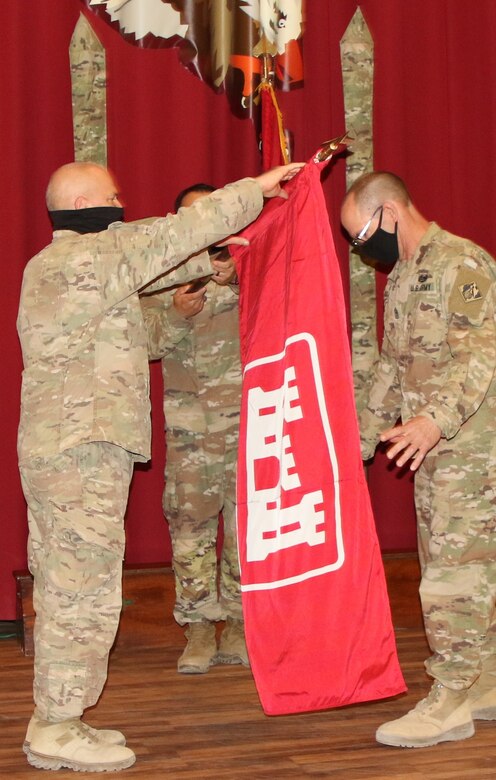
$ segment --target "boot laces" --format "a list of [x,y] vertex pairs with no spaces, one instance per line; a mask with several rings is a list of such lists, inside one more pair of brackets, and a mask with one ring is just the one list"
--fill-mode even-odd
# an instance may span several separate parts
[[439,702],[443,689],[443,685],[437,681],[433,685],[429,693],[425,698],[418,702],[415,708],[417,711],[424,712],[430,709]]
[[96,735],[91,732],[90,728],[86,724],[81,721],[77,721],[79,722],[72,724],[69,729],[72,734],[77,737],[90,744],[98,743],[99,741]]

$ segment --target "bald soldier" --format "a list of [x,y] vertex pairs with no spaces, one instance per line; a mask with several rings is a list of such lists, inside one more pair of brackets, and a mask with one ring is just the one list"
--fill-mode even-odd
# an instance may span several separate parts
[[29,537],[28,547],[29,567],[34,576],[35,637],[34,690],[35,710],[28,727],[24,747],[29,763],[41,769],[68,768],[77,771],[108,771],[129,768],[136,759],[119,731],[95,729],[80,721],[84,710],[97,702],[106,679],[108,657],[117,629],[121,606],[121,572],[124,549],[124,517],[134,462],[150,459],[150,416],[147,341],[137,292],[152,284],[157,288],[194,279],[211,270],[207,252],[188,257],[242,229],[260,213],[264,197],[285,196],[279,183],[294,176],[302,164],[284,165],[253,179],[244,179],[217,191],[177,215],[123,225],[121,201],[112,174],[93,163],[71,163],[54,172],[47,189],[47,205],[55,229],[52,242],[29,262],[24,273],[18,320],[24,364],[18,450],[22,484],[28,507]]
[[366,173],[352,185],[343,203],[341,218],[355,248],[362,255],[395,265],[389,276],[385,294],[384,341],[360,419],[363,459],[371,458],[379,441],[388,443],[387,457],[415,472],[415,496],[422,577],[420,591],[425,628],[432,655],[424,664],[434,683],[428,696],[406,715],[379,727],[375,738],[383,744],[405,747],[419,747],[470,737],[474,732],[473,719],[496,720],[496,626],[495,605],[496,583],[496,388],[495,261],[483,249],[428,222],[415,207],[402,180],[389,172]]

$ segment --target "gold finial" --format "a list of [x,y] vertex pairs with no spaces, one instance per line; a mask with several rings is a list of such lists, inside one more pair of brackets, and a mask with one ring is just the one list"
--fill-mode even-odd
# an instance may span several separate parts
[[346,131],[345,134],[341,136],[324,142],[318,153],[316,155],[314,159],[315,162],[320,162],[328,160],[336,153],[339,153],[345,150],[353,140]]

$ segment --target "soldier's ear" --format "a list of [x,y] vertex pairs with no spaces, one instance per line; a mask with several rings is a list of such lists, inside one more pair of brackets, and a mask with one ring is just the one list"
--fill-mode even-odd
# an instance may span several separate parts
[[88,200],[85,196],[81,195],[75,199],[74,204],[74,209],[80,209],[87,208],[88,206]]
[[[387,200],[383,204],[383,218],[382,222],[384,227],[384,217],[387,221],[388,226],[392,219],[394,223],[398,222],[399,216],[399,212],[398,207],[395,201]],[[386,229],[390,229],[387,226]]]

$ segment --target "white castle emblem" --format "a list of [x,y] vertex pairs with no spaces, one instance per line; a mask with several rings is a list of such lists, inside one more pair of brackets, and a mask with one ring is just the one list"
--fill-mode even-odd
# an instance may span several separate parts
[[[297,504],[281,508],[281,490],[288,491],[299,488],[301,484],[292,450],[290,434],[283,434],[283,425],[301,419],[303,415],[294,365],[285,369],[283,385],[275,390],[264,391],[258,386],[248,391],[247,446],[247,483],[248,503],[247,540],[247,561],[264,560],[271,553],[303,543],[313,546],[325,543],[324,511],[316,508],[323,503],[323,492],[319,490],[305,494]],[[271,485],[256,486],[257,463],[269,458],[277,460],[280,478]]]

